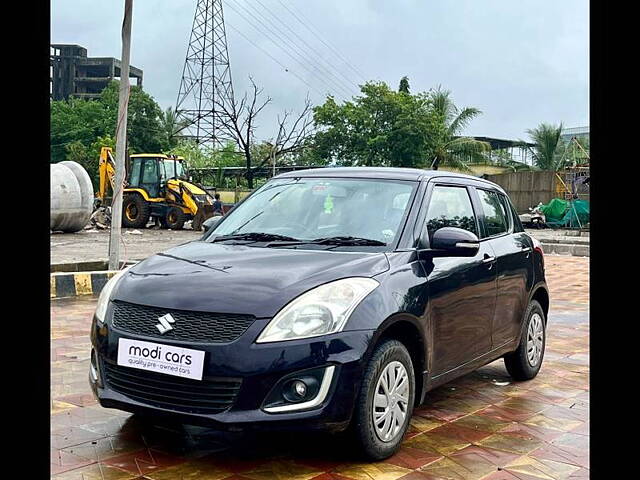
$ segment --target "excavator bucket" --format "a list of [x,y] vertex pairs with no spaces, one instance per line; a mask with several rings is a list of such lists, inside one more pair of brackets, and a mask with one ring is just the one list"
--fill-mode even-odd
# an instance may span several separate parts
[[213,216],[213,205],[198,203],[198,209],[194,217],[192,224],[192,228],[198,231],[202,230],[202,225],[204,221]]

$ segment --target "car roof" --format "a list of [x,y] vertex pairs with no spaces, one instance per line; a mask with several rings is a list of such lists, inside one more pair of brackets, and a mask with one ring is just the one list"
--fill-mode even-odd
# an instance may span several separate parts
[[441,170],[426,170],[414,168],[380,167],[327,167],[303,170],[299,170],[283,173],[272,178],[311,178],[315,177],[324,178],[352,178],[375,179],[398,180],[419,181],[434,178],[453,178],[466,179],[475,182],[481,182],[503,191],[499,185],[479,177],[460,173]]

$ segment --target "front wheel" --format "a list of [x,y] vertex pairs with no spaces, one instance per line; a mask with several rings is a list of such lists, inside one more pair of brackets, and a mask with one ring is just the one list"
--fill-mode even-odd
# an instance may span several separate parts
[[174,230],[181,230],[183,227],[186,220],[186,217],[184,213],[181,208],[175,206],[169,208],[164,218],[164,223],[169,229]]
[[368,458],[374,460],[382,460],[392,455],[399,449],[404,436],[408,428],[413,409],[415,396],[415,379],[411,358],[405,346],[397,340],[388,340],[377,346],[365,371],[363,382],[355,407],[352,430],[361,451]]
[[518,348],[515,352],[505,355],[504,360],[508,372],[514,380],[522,381],[533,379],[537,374],[540,369],[544,355],[546,343],[546,321],[544,311],[538,301],[532,300],[527,309],[525,316],[525,322],[524,331]]

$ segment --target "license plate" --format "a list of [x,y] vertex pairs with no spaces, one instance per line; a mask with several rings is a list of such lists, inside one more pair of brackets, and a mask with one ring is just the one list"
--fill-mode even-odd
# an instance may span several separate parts
[[198,380],[202,379],[205,352],[191,349],[143,341],[121,338],[119,339],[117,365],[122,366]]

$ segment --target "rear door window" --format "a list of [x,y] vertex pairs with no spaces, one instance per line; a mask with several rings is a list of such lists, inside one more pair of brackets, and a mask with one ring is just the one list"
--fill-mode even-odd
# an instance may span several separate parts
[[506,208],[496,192],[479,189],[477,191],[484,216],[485,237],[490,237],[503,234],[509,232],[509,222]]
[[471,201],[466,187],[450,186],[439,185],[434,187],[430,200],[427,212],[426,224],[430,240],[435,231],[444,227],[457,227],[471,232],[477,235],[477,230],[476,221]]

